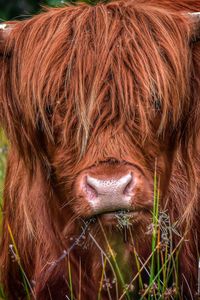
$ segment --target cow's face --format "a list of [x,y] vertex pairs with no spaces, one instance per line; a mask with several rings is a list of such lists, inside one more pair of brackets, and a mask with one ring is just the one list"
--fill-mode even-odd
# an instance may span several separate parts
[[[64,213],[66,208],[81,218],[100,217],[108,224],[115,223],[119,215],[124,213],[130,217],[130,221],[135,223],[145,216],[150,217],[153,204],[154,186],[154,173],[157,173],[161,198],[165,196],[177,145],[185,149],[189,136],[188,126],[191,126],[190,113],[196,104],[191,101],[190,81],[192,52],[189,45],[191,33],[191,23],[188,16],[180,15],[150,6],[147,11],[146,4],[129,5],[117,3],[94,7],[65,8],[48,12],[45,17],[38,17],[17,25],[14,31],[14,39],[7,43],[14,55],[9,53],[4,69],[9,79],[4,85],[4,93],[11,103],[4,105],[4,110],[10,113],[10,106],[15,104],[8,120],[4,120],[5,126],[12,139],[22,153],[26,161],[34,161],[31,155],[47,163],[51,170],[51,182]],[[5,92],[10,87],[11,93]],[[15,123],[11,121],[14,114]]]
[[[123,14],[116,12],[117,20],[108,17],[113,13],[108,7],[107,15],[109,24],[105,24],[104,16],[97,10],[100,25],[94,32],[89,18],[93,15],[92,8],[86,19],[81,19],[81,29],[84,33],[74,37],[74,42],[70,46],[70,54],[66,53],[65,59],[58,77],[52,83],[53,87],[49,86],[49,92],[61,84],[62,88],[53,112],[53,120],[55,145],[51,150],[49,156],[55,177],[53,177],[55,188],[62,201],[61,206],[70,210],[78,216],[86,219],[94,216],[102,220],[107,224],[116,224],[120,215],[127,214],[131,223],[136,224],[145,218],[151,219],[154,194],[154,174],[156,170],[161,198],[165,196],[169,181],[174,154],[180,141],[180,133],[183,125],[182,121],[188,108],[186,104],[189,91],[188,82],[188,74],[190,57],[189,44],[189,29],[182,17],[178,20],[168,13],[161,11],[153,10],[152,17],[142,12],[134,11],[136,15],[125,29],[122,24],[126,21],[128,11],[124,8]],[[179,26],[185,26],[187,33],[181,34]],[[57,54],[55,61],[62,57]],[[121,16],[124,21],[120,21]]]
[[[57,184],[55,187],[64,202],[62,206],[68,208],[68,203],[77,216],[84,218],[96,217],[103,221],[106,225],[117,224],[120,216],[127,215],[129,222],[136,225],[145,218],[151,219],[154,194],[154,174],[157,173],[157,180],[163,195],[165,194],[171,172],[171,167],[175,145],[167,135],[163,138],[158,139],[153,129],[150,133],[152,138],[147,137],[145,141],[140,143],[136,140],[140,138],[140,127],[136,130],[132,121],[125,121],[121,128],[115,128],[115,125],[109,124],[103,130],[96,133],[89,138],[89,145],[79,161],[79,154],[76,146],[79,146],[76,139],[76,126],[68,131],[66,135],[71,135],[71,146],[69,141],[64,149],[62,146],[55,148],[52,154],[53,167]],[[156,112],[152,106],[152,115],[155,114],[155,122],[157,117],[159,118],[160,112]],[[57,131],[57,138],[61,140],[64,137],[59,137],[59,132],[62,133],[61,127]],[[97,114],[96,119],[102,117]],[[83,143],[80,136],[80,144]]]

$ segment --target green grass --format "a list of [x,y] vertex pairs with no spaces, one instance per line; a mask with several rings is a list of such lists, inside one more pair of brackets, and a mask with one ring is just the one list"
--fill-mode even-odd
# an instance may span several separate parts
[[[137,279],[139,282],[140,296],[140,300],[177,299],[175,300],[182,299],[182,295],[180,295],[178,279],[179,270],[178,265],[178,258],[180,249],[185,238],[179,235],[179,241],[175,248],[173,245],[173,234],[176,232],[173,224],[171,224],[170,219],[166,212],[161,212],[159,205],[159,198],[160,194],[159,189],[159,178],[157,177],[156,166],[155,164],[154,185],[154,202],[152,214],[151,235],[152,233],[152,251],[148,259],[143,263],[134,246],[134,252],[136,266],[138,271],[120,297],[119,300],[122,300],[131,285],[134,285]],[[144,269],[149,276],[149,280],[148,284],[143,282],[141,274]],[[134,242],[132,238],[132,244],[134,245]]]

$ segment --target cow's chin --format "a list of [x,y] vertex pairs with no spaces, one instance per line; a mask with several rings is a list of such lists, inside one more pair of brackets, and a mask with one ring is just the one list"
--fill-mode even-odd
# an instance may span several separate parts
[[152,214],[150,210],[144,209],[128,211],[113,211],[100,214],[92,216],[86,222],[91,222],[89,226],[89,231],[90,235],[89,240],[95,242],[90,245],[92,246],[99,245],[106,251],[108,243],[114,251],[120,256],[121,256],[120,252],[126,251],[126,256],[133,252],[134,247],[139,254],[145,259],[150,255],[151,248],[152,228]]

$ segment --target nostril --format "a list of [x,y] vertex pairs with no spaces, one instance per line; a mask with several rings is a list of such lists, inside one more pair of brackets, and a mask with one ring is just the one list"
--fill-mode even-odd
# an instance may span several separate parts
[[89,199],[91,200],[97,197],[98,196],[98,192],[97,191],[90,181],[88,180],[88,176],[86,176],[83,184],[83,187],[82,187],[88,198]]
[[127,180],[126,185],[123,192],[124,195],[128,195],[132,194],[135,184],[135,182],[132,172],[131,174],[130,172],[129,177],[127,177]]

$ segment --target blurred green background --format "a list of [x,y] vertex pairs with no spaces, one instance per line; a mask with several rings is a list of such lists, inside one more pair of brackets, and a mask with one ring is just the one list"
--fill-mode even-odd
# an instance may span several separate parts
[[1,20],[20,19],[26,18],[40,11],[42,6],[57,6],[61,5],[66,2],[74,2],[77,0],[37,0],[39,1],[31,0],[0,0],[0,16]]

